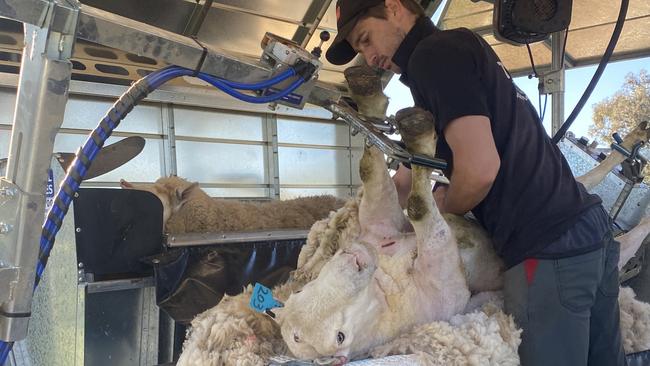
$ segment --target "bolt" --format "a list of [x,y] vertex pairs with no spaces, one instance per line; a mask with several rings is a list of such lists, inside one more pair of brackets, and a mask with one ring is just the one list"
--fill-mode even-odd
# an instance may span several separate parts
[[79,196],[78,192],[75,192],[74,195],[75,198],[78,198]]
[[13,225],[7,223],[1,222],[0,223],[0,234],[7,234],[13,230]]
[[82,231],[81,228],[77,228],[74,230],[78,233],[80,233]]
[[84,266],[85,265],[81,262],[79,262],[78,265],[79,268],[83,268]]
[[154,259],[153,258],[152,263],[157,264],[161,263],[160,262],[160,260],[158,259]]

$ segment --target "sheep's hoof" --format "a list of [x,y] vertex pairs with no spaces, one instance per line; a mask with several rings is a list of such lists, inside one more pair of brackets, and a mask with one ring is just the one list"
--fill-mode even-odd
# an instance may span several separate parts
[[361,96],[368,96],[380,94],[382,93],[382,89],[381,80],[378,74],[371,67],[365,66],[354,66],[347,69],[343,72],[351,92],[356,95]]

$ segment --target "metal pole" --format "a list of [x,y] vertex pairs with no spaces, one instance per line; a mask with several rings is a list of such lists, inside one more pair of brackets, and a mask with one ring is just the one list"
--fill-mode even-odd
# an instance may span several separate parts
[[552,68],[551,75],[554,77],[546,79],[546,82],[556,83],[552,93],[552,135],[555,135],[560,128],[564,121],[564,79],[565,73],[563,55],[563,51],[565,36],[565,31],[560,31],[552,34]]
[[69,61],[73,47],[76,19],[69,19],[72,32],[53,33],[50,29],[25,24],[25,48],[23,53],[6,177],[0,181],[0,187],[12,195],[0,194],[0,222],[4,222],[7,230],[0,232],[0,278],[3,271],[11,270],[17,274],[9,279],[10,291],[0,296],[0,341],[16,341],[26,337],[31,305],[41,229],[44,218],[45,190],[55,137],[62,123],[67,100],[72,67]]

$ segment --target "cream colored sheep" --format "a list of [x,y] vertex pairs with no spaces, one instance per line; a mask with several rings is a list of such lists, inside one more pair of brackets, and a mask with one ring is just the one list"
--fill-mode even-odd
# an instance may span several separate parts
[[264,202],[246,202],[234,200],[210,198],[197,184],[175,176],[159,178],[154,184],[132,184],[124,180],[120,181],[122,188],[144,190],[148,191],[156,195],[161,201],[163,205],[163,222],[166,231],[173,234],[193,232],[225,232],[288,228],[295,229],[309,229],[314,222],[327,217],[329,213],[343,206],[344,201],[328,195],[304,197],[288,200],[275,200]]

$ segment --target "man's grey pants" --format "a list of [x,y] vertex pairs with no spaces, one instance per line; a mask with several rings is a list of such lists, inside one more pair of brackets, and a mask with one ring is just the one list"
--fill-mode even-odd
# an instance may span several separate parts
[[519,351],[522,366],[598,365],[607,366],[625,365],[624,353],[621,340],[618,298],[619,286],[618,277],[619,243],[614,241],[610,230],[603,239],[603,248],[585,254],[559,259],[529,259],[510,269],[505,274],[504,294],[506,311],[514,316],[517,323],[523,330],[522,341]]

